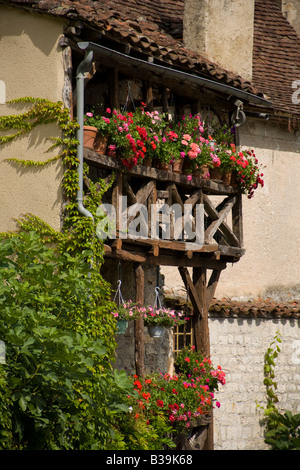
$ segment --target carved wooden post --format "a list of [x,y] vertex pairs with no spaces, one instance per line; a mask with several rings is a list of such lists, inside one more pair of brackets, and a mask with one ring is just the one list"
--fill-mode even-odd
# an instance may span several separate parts
[[202,308],[201,312],[195,310],[193,315],[195,343],[196,345],[196,349],[206,355],[210,355],[210,341],[209,337],[208,314],[208,308],[206,296],[206,268],[193,268],[193,283],[197,292]]
[[[208,312],[209,308],[207,296],[207,272],[206,268],[193,268],[193,282],[198,294],[202,306],[201,317],[198,312],[194,312],[193,320],[194,324],[194,335],[197,350],[202,352],[206,357],[210,357],[210,340],[209,335]],[[203,450],[213,450],[214,446],[213,431],[213,412],[211,412],[211,421],[208,426],[207,431],[207,436]]]
[[147,81],[146,84],[146,103],[148,111],[152,112],[154,109],[154,105],[153,92],[152,85],[151,81]]
[[[144,322],[142,318],[135,319],[135,356],[136,374],[142,378],[145,376],[144,363]],[[135,269],[136,291],[136,303],[142,306],[144,303],[144,270],[142,264],[135,264]]]
[[238,246],[242,248],[243,246],[243,224],[242,203],[242,195],[240,194],[235,198],[237,199],[232,209],[232,224],[233,232],[238,239],[239,240],[239,244]]
[[109,70],[109,91],[111,107],[115,109],[120,110],[119,86],[119,77],[118,70],[115,68]]

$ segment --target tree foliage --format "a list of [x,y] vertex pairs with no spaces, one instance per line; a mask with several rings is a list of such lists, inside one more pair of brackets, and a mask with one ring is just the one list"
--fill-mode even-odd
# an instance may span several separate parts
[[125,375],[112,370],[108,360],[112,356],[104,339],[109,331],[113,333],[115,325],[109,323],[108,310],[96,302],[102,294],[98,276],[90,272],[85,253],[75,257],[61,253],[41,242],[38,234],[22,232],[1,241],[0,248],[0,298],[1,310],[0,337],[6,346],[6,363],[0,366],[1,405],[1,432],[0,446],[4,448],[25,449],[81,449],[102,448],[110,435],[114,414],[129,409],[125,403],[126,396],[132,389]]

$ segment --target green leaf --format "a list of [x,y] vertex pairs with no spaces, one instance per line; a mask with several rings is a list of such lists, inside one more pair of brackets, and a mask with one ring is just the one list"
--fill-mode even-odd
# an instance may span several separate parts
[[25,412],[27,408],[27,402],[23,396],[21,397],[20,397],[19,401],[19,405],[22,410],[23,411]]

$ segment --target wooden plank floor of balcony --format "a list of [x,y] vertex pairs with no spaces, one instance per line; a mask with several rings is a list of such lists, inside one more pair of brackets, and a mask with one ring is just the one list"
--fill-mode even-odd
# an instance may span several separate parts
[[195,250],[187,249],[185,242],[163,240],[143,239],[132,239],[128,238],[123,240],[119,239],[104,243],[104,256],[108,258],[121,259],[119,260],[157,265],[180,266],[201,267],[205,267],[209,269],[224,269],[227,262],[233,263],[238,261],[245,252],[244,248],[233,247],[215,244],[211,245],[204,245]]

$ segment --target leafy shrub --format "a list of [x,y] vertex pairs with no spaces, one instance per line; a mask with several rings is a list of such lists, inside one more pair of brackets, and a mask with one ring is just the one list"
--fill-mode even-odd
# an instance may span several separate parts
[[265,442],[271,446],[271,450],[300,450],[300,413],[293,415],[290,411],[286,411],[283,413],[271,413],[270,416],[273,422],[273,428],[269,429],[266,433]]
[[115,414],[129,409],[124,400],[127,394],[133,391],[125,373],[112,372],[109,360],[112,355],[110,340],[114,333],[114,323],[111,319],[109,302],[104,298],[105,288],[96,270],[90,271],[86,259],[87,253],[74,257],[68,254],[62,254],[42,243],[38,235],[32,232],[18,234],[2,239],[0,246],[0,300],[1,310],[0,337],[6,348],[6,364],[0,364],[0,388],[2,397],[0,407],[0,449],[84,449],[103,448],[110,435]]

